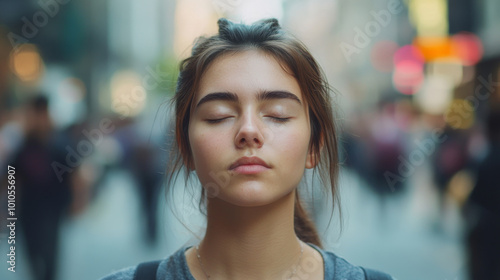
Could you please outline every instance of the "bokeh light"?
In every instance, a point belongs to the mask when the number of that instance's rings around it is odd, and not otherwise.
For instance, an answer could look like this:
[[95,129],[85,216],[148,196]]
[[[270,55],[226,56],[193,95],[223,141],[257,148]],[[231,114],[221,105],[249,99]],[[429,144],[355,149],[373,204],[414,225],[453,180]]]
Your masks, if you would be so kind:
[[10,58],[10,63],[12,72],[23,82],[32,82],[37,81],[40,77],[43,71],[43,62],[37,47],[32,44],[24,44],[15,49],[11,51]]
[[470,102],[464,99],[454,99],[451,103],[446,113],[445,118],[446,122],[454,129],[468,129],[473,125],[475,116],[475,111]]
[[113,111],[125,117],[137,116],[144,108],[146,103],[146,91],[142,85],[139,75],[133,71],[125,70],[126,71],[121,71],[114,74],[111,80],[111,107]]
[[461,59],[462,63],[468,66],[476,64],[482,58],[483,54],[483,47],[480,39],[475,35],[471,33],[466,32],[462,32],[457,34],[452,37],[452,41],[453,51],[456,56]]
[[448,58],[454,57],[453,47],[453,43],[450,37],[418,37],[414,39],[413,44],[422,54],[426,61],[432,61],[437,59]]
[[59,84],[58,89],[58,93],[59,97],[63,98],[69,101],[70,102],[74,103],[82,101],[85,95],[86,88],[85,85],[82,80],[81,80],[77,78],[71,77],[64,80]]
[[395,88],[399,91],[404,94],[413,94],[418,90],[424,79],[424,60],[422,55],[416,47],[409,45],[407,45],[402,47],[396,51],[393,58],[395,69],[393,73],[393,84]]
[[415,101],[422,111],[426,113],[436,115],[440,115],[444,113],[448,108],[453,97],[453,86],[451,82],[446,78],[442,76],[436,75],[427,76],[421,88],[415,95]]
[[462,83],[464,74],[463,67],[460,60],[454,59],[448,59],[444,60],[438,60],[427,63],[426,74],[430,76],[439,76],[447,80],[452,86],[456,86]]
[[448,34],[448,23],[447,19],[448,15],[447,11],[448,9],[448,1],[444,0],[409,0],[408,3],[410,19],[416,29],[418,36],[442,36]]

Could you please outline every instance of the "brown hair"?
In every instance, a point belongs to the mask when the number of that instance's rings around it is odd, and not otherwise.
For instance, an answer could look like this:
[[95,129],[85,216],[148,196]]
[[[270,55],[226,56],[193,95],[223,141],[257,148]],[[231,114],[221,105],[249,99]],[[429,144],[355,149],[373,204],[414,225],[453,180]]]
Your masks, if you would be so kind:
[[[190,169],[193,165],[188,133],[191,106],[202,76],[207,67],[217,58],[225,54],[251,49],[261,50],[271,55],[279,61],[285,70],[296,78],[308,106],[311,129],[310,148],[313,152],[318,163],[313,170],[313,176],[318,169],[320,176],[321,182],[330,189],[334,205],[339,205],[339,200],[337,192],[337,180],[339,167],[336,128],[332,110],[331,91],[325,77],[316,61],[302,43],[284,31],[279,25],[277,19],[270,19],[262,20],[251,25],[237,24],[223,18],[218,20],[219,33],[210,37],[201,37],[195,42],[191,56],[181,61],[175,94],[171,101],[175,107],[175,140],[172,147],[169,166],[167,172],[167,187],[172,186],[180,171],[184,168],[186,179],[189,179]],[[296,191],[294,218],[294,226],[297,236],[303,241],[321,246],[321,242],[314,224],[301,204],[298,192]],[[206,196],[204,187],[202,190],[202,198],[200,202],[200,207],[204,203]]]

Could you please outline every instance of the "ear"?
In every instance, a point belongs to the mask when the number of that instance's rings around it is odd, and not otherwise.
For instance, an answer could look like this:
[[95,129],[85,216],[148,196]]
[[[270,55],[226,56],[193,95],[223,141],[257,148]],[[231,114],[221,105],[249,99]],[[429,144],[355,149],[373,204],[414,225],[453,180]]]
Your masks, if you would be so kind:
[[[308,154],[306,159],[306,163],[305,167],[308,169],[312,169],[312,168],[316,167],[320,160],[318,156],[314,153],[314,149],[310,148],[309,149]],[[322,149],[324,145],[324,142],[323,137],[321,137],[319,151],[318,155],[321,154]]]
[[305,166],[307,169],[311,169],[315,167],[319,162],[319,160],[315,153],[313,149],[309,149],[306,160],[306,164]]
[[306,163],[305,168],[310,169],[314,168],[316,166],[317,162],[316,157],[313,151],[310,149],[307,156],[306,161]]

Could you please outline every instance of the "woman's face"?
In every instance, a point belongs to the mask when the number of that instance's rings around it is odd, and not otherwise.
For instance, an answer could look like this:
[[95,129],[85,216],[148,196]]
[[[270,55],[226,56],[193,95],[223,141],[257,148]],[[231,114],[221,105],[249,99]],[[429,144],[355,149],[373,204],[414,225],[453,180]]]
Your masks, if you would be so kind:
[[249,50],[225,55],[213,61],[203,75],[192,107],[189,128],[189,140],[192,152],[194,166],[202,186],[206,188],[208,197],[216,197],[234,205],[245,206],[257,206],[269,204],[288,194],[296,188],[302,178],[305,168],[314,168],[312,155],[308,151],[310,132],[308,111],[299,86],[295,78],[283,70],[277,60],[264,52],[255,50]]

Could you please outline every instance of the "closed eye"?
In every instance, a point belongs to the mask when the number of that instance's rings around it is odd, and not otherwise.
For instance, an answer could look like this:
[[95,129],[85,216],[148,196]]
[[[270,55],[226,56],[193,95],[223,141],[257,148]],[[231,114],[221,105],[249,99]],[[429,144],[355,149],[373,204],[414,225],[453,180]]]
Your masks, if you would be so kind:
[[219,123],[224,120],[228,118],[231,118],[229,117],[223,117],[225,118],[213,119],[209,119],[205,120],[209,123],[213,123],[211,124],[218,123]]
[[292,118],[288,117],[283,118],[281,117],[270,117],[272,120],[277,122],[282,123],[289,121]]
[[[288,122],[291,118],[292,117],[288,117],[282,118],[284,117],[275,117],[269,116],[272,120],[279,123],[283,123]],[[211,124],[214,124],[219,123],[226,119],[230,118],[232,117],[223,117],[225,118],[212,119],[208,119],[205,121]]]

